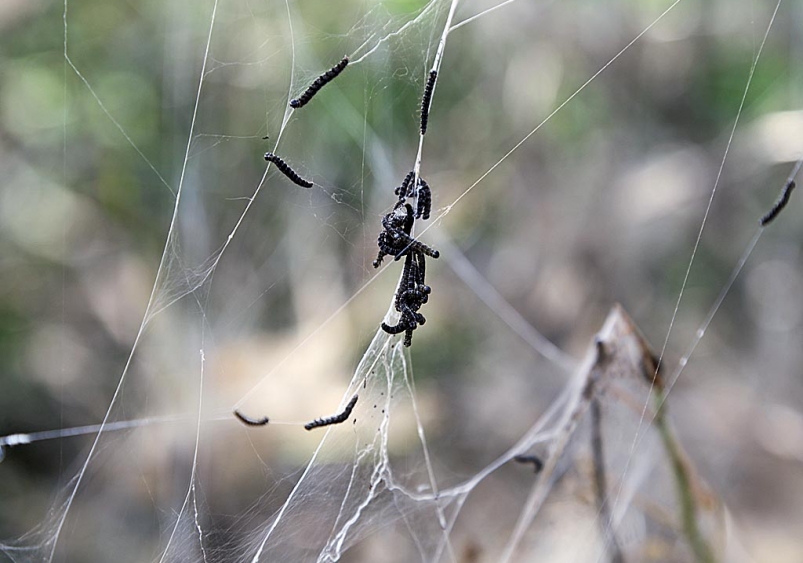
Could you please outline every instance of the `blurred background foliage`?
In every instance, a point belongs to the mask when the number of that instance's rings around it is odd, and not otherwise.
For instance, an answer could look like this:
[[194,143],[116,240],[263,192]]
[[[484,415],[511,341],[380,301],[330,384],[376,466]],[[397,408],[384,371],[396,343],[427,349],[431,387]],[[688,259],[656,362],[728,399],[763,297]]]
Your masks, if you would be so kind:
[[[368,287],[380,218],[394,202],[392,191],[414,163],[421,93],[449,4],[440,1],[296,2],[222,0],[218,7],[191,141],[184,164],[212,10],[210,1],[70,1],[64,4],[37,0],[5,0],[0,7],[0,419],[0,435],[97,423],[103,418],[138,333],[165,246],[166,260],[150,321],[132,362],[113,420],[193,412],[197,402],[200,342],[206,353],[205,413],[220,417],[259,383],[244,408],[294,421],[330,412],[389,304],[396,276],[393,266]],[[447,474],[471,474],[528,428],[565,382],[565,373],[535,352],[478,297],[487,282],[530,324],[572,355],[580,355],[612,304],[621,302],[660,350],[747,82],[775,4],[750,0],[684,0],[444,215],[422,238],[456,248],[478,271],[466,281],[454,273],[448,253],[431,265],[432,298],[411,352],[434,450]],[[701,474],[730,508],[747,549],[760,561],[795,562],[803,560],[803,349],[803,296],[800,203],[793,200],[790,211],[767,231],[671,397],[679,433]],[[438,215],[671,4],[656,0],[514,2],[451,33],[433,104],[421,172],[433,187]],[[681,355],[796,160],[803,154],[803,6],[783,1],[756,68],[666,352],[670,366]],[[40,521],[83,461],[92,441],[84,436],[11,449],[0,467],[0,538],[19,537]],[[291,429],[246,437],[239,427],[222,421],[211,428],[204,464],[213,467],[221,450],[247,467],[207,482],[206,498],[214,514],[242,512],[272,482],[272,464],[291,468],[304,462],[315,439]],[[114,478],[131,441],[141,437],[153,459],[137,460],[143,481],[186,475],[187,428],[176,424],[108,439],[92,483]],[[302,111],[292,114],[277,151],[317,187],[301,191],[272,170],[223,256],[218,254],[255,191],[282,125],[288,98],[346,54],[364,54],[365,44],[378,50],[348,71]],[[137,528],[149,503],[140,490],[94,501],[90,489],[73,519],[128,511],[115,536],[122,547],[158,533]],[[463,0],[457,22],[496,4]],[[180,183],[183,191],[172,238],[168,232]],[[419,22],[391,35],[424,10]]]

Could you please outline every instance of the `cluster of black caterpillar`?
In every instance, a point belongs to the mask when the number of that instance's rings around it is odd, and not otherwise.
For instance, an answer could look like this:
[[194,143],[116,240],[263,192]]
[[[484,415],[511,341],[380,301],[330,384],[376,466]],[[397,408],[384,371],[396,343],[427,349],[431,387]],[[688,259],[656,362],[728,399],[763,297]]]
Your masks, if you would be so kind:
[[[431,288],[425,283],[426,257],[439,258],[439,252],[413,237],[411,233],[416,218],[429,219],[431,211],[431,190],[427,183],[420,177],[414,182],[416,172],[410,171],[395,192],[399,199],[393,210],[382,218],[383,231],[379,235],[377,241],[379,252],[373,264],[375,268],[380,266],[385,255],[392,255],[397,261],[404,257],[405,261],[402,276],[396,292],[395,309],[401,316],[398,324],[394,326],[382,322],[381,329],[390,334],[405,333],[404,345],[410,347],[412,340],[412,332],[427,321],[419,311],[422,305],[427,303]],[[407,197],[416,197],[416,211],[407,201]]]
[[392,255],[396,261],[410,254],[419,254],[436,258],[440,257],[438,251],[411,236],[412,228],[415,218],[412,206],[400,200],[391,212],[384,216],[382,220],[383,230],[379,235],[377,239],[379,250],[377,257],[373,263],[374,268],[379,268],[385,255]]
[[[425,265],[426,257],[439,258],[439,252],[414,238],[411,233],[415,219],[430,219],[432,199],[431,188],[414,170],[406,175],[401,185],[394,190],[399,199],[393,210],[382,218],[383,231],[379,235],[377,241],[379,252],[373,266],[377,269],[386,255],[392,255],[396,261],[405,256],[405,264],[400,283],[396,291],[395,308],[401,315],[398,325],[391,326],[383,322],[380,327],[389,334],[405,333],[404,346],[411,347],[413,330],[426,322],[425,316],[418,312],[421,306],[427,302],[431,289],[425,282]],[[437,70],[433,69],[429,74],[422,99],[420,127],[421,136],[426,133],[432,96],[437,78]],[[416,200],[416,211],[406,200],[413,196]]]
[[280,172],[281,172],[290,180],[297,185],[307,188],[313,187],[314,183],[303,178],[297,173],[280,157],[270,152],[269,152],[264,155],[265,160],[274,164]]
[[416,190],[412,184],[415,172],[411,170],[407,175],[400,186],[395,189],[394,193],[399,196],[399,202],[403,202],[409,197],[417,196],[417,206],[415,214],[416,219],[420,218],[427,220],[430,218],[432,198],[430,185],[419,176],[417,182],[417,195]]
[[407,347],[411,346],[413,331],[420,325],[425,324],[426,320],[424,316],[418,312],[421,306],[427,302],[431,289],[425,282],[425,255],[421,252],[409,252],[406,256],[402,278],[396,293],[395,306],[396,310],[402,314],[398,324],[394,326],[389,325],[383,322],[380,327],[389,334],[398,334],[404,331],[405,335],[403,343]]

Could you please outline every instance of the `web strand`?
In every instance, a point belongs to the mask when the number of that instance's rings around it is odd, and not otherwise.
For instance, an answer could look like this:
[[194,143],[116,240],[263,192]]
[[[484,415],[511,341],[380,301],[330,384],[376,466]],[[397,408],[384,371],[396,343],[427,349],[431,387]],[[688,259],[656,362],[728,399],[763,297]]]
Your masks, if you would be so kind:
[[[187,158],[190,148],[197,116],[206,65],[208,58],[217,10],[217,0],[215,0],[208,34],[203,62],[187,144],[180,182],[176,193],[174,209],[164,249],[143,320],[139,328],[125,365],[102,422],[84,462],[76,478],[61,515],[56,526],[52,542],[52,546],[47,561],[52,562],[64,524],[102,435],[105,427],[109,420],[112,410],[116,404],[140,341],[147,324],[148,312],[154,303],[162,273],[167,262],[167,258],[178,215],[178,211],[182,190]],[[73,65],[67,57],[68,64]]]
[[[656,363],[656,370],[650,390],[651,396],[657,373],[661,366],[668,343],[680,306],[689,277],[702,237],[713,202],[735,134],[754,75],[758,63],[781,4],[782,0],[778,0],[750,69],[737,112],[703,217],[701,223],[684,276],[666,336]],[[709,313],[709,317],[705,323],[706,329],[734,281],[754,247],[760,237],[760,229],[751,242],[736,267],[714,306]],[[641,437],[641,433],[649,402],[645,401],[637,428],[630,449],[625,467],[618,482],[622,484],[627,476],[630,463]],[[612,504],[612,512],[616,512],[621,491],[620,487]],[[705,331],[703,328],[702,335],[698,329],[691,351],[695,348]],[[671,386],[680,374],[680,370],[670,385]],[[682,371],[685,363],[678,368]]]

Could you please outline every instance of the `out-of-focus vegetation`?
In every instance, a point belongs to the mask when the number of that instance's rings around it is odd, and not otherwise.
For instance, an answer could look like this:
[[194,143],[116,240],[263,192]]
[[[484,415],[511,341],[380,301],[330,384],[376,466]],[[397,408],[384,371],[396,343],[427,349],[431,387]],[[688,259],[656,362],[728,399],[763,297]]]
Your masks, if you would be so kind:
[[[251,390],[244,408],[286,420],[306,420],[331,412],[387,308],[397,275],[394,265],[369,286],[380,218],[394,203],[393,189],[415,162],[420,96],[448,7],[442,1],[399,35],[390,35],[426,7],[423,2],[294,2],[221,0],[217,8],[199,102],[195,108],[213,8],[211,2],[120,2],[3,0],[0,17],[0,435],[94,424],[101,421],[125,372],[112,421],[195,412],[203,372],[204,413],[221,418]],[[422,172],[433,188],[435,216],[465,194],[422,239],[451,239],[479,273],[467,282],[456,275],[446,254],[428,270],[433,292],[411,352],[431,444],[447,474],[473,474],[531,424],[565,382],[565,373],[536,353],[478,297],[483,278],[528,322],[571,354],[580,355],[612,304],[621,302],[658,349],[663,344],[708,201],[718,186],[666,352],[669,366],[681,355],[803,149],[803,12],[795,2],[783,2],[763,48],[721,176],[719,171],[748,78],[775,6],[746,0],[683,0],[470,192],[465,191],[671,4],[655,0],[532,2],[519,0],[454,31],[449,39],[426,134]],[[803,223],[794,197],[789,209],[767,230],[670,398],[678,432],[700,474],[729,506],[740,540],[758,561],[791,562],[803,560],[803,348]],[[150,557],[159,544],[160,498],[183,497],[194,436],[183,424],[169,423],[107,437],[70,519],[70,545],[88,561],[108,560],[109,549]],[[287,488],[272,472],[303,465],[317,440],[294,427],[248,436],[227,420],[206,429],[200,464],[211,514],[242,514],[267,487]],[[16,538],[43,521],[87,455],[91,435],[9,449],[0,468],[0,538]],[[317,187],[303,191],[272,171],[244,217],[280,130],[288,99],[345,54],[364,53],[363,44],[380,46],[290,118],[277,151]],[[456,22],[495,4],[462,0]],[[145,330],[127,367],[156,280],[157,287]],[[92,496],[123,473],[114,496]],[[170,240],[168,234],[180,186],[182,198]],[[241,216],[242,223],[223,254],[218,255]],[[86,538],[95,527],[103,546]]]

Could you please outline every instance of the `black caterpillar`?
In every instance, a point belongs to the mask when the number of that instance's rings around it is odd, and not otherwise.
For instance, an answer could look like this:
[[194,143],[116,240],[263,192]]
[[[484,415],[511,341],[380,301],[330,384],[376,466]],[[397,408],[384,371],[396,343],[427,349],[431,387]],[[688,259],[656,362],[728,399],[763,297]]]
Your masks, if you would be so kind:
[[539,473],[543,468],[543,461],[538,457],[534,455],[518,455],[513,458],[515,462],[522,463],[532,463],[534,467],[534,473]]
[[420,129],[422,136],[426,133],[428,121],[429,110],[434,86],[437,79],[437,70],[430,70],[429,77],[424,92],[422,100],[421,113]]
[[765,226],[775,219],[788,203],[791,193],[796,186],[795,182],[793,180],[789,180],[783,189],[781,196],[771,209],[765,216],[761,218],[760,223],[761,227]]
[[294,183],[302,187],[309,188],[313,187],[313,183],[300,177],[281,157],[269,152],[264,155],[265,160],[274,164],[278,169],[281,172]]
[[402,182],[401,185],[395,188],[394,193],[399,196],[399,201],[402,201],[408,197],[412,196],[413,194],[409,192],[409,187],[415,175],[415,171],[410,171],[406,176]]
[[345,69],[349,62],[347,55],[340,62],[317,78],[306,90],[300,97],[290,101],[290,106],[295,109],[301,108],[309,102],[315,95],[318,91],[335,78]]
[[358,399],[358,395],[354,395],[343,411],[339,414],[328,417],[317,419],[308,423],[304,427],[307,431],[317,428],[337,424],[344,422],[348,419],[356,404]]
[[432,196],[431,189],[425,180],[419,177],[418,182],[418,193],[417,208],[415,216],[417,218],[421,218],[427,221],[430,217],[432,201]]
[[413,331],[426,322],[425,317],[418,312],[423,305],[427,303],[431,292],[431,287],[425,284],[425,267],[426,255],[420,250],[411,250],[405,254],[406,258],[401,280],[397,289],[394,305],[396,310],[401,314],[398,324],[393,327],[382,321],[381,327],[384,332],[393,335],[403,333],[405,334],[403,343],[405,347],[411,346]]
[[[432,197],[431,189],[425,180],[419,176],[417,181],[417,208],[415,214],[415,219],[422,218],[425,220],[429,219],[431,211]],[[394,193],[399,196],[399,202],[403,201],[408,197],[415,195],[416,190],[411,188],[412,181],[415,175],[415,171],[410,171],[399,186],[395,188]]]
[[260,419],[254,419],[247,416],[241,413],[236,409],[233,414],[243,423],[249,426],[263,426],[269,424],[269,417],[264,417]]

